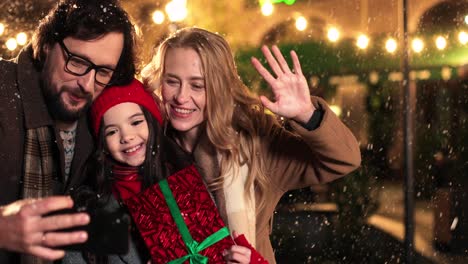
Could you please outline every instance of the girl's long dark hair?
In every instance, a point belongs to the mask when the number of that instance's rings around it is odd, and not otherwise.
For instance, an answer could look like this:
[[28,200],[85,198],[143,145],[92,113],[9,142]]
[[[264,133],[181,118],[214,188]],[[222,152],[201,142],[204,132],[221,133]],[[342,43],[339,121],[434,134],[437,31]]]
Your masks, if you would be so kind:
[[[146,153],[145,160],[139,169],[139,175],[142,176],[142,188],[143,190],[193,163],[193,158],[171,139],[163,134],[163,129],[158,121],[152,115],[148,110],[140,106],[147,122],[149,132],[146,147]],[[94,187],[97,192],[104,195],[108,195],[112,194],[112,184],[113,180],[112,167],[118,163],[114,160],[106,150],[105,141],[104,125],[101,123],[95,150],[93,154],[85,167],[86,184]]]

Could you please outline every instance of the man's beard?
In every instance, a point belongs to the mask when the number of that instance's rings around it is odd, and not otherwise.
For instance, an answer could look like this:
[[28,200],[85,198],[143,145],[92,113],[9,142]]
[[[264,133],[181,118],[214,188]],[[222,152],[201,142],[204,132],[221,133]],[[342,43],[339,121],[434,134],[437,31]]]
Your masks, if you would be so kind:
[[[90,94],[86,99],[87,100],[85,105],[79,109],[73,110],[68,109],[62,100],[61,95],[65,92],[62,88],[59,93],[55,93],[48,87],[42,87],[43,93],[49,112],[54,119],[64,122],[75,122],[81,117],[83,113],[86,113],[92,102],[92,98]],[[43,83],[43,86],[47,85],[47,83]]]

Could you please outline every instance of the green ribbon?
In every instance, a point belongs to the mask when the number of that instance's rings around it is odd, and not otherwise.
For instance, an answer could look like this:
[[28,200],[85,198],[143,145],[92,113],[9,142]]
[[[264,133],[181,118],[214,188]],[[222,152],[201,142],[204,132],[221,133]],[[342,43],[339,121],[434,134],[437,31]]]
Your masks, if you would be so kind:
[[163,180],[159,182],[160,188],[168,206],[171,214],[181,234],[183,240],[187,248],[188,254],[178,259],[173,260],[167,263],[170,264],[181,264],[189,259],[191,264],[208,264],[208,258],[198,253],[205,249],[218,242],[229,235],[229,231],[226,226],[212,234],[203,241],[199,243],[193,239],[184,220],[183,219],[180,210],[178,206],[167,182],[167,180]]

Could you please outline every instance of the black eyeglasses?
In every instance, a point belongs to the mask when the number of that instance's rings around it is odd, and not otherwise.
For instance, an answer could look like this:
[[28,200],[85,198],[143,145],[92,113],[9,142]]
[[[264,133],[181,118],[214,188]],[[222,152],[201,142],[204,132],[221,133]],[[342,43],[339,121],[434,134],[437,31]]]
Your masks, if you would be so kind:
[[102,86],[106,86],[110,84],[111,79],[114,72],[114,69],[109,68],[104,66],[100,66],[96,65],[87,59],[81,57],[70,52],[65,45],[62,40],[58,42],[62,48],[65,52],[67,57],[66,60],[65,68],[68,73],[78,76],[82,76],[87,74],[89,72],[94,69],[95,71],[95,82]]

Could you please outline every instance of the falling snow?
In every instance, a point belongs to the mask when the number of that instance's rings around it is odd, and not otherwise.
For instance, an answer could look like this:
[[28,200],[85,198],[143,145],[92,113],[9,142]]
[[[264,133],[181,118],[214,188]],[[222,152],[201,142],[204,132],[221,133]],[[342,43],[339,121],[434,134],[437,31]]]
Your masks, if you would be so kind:
[[[405,168],[410,157],[414,188],[409,194],[414,198],[415,263],[468,263],[468,193],[468,67],[467,46],[458,40],[458,29],[468,31],[468,9],[466,1],[410,1],[411,31],[408,36],[409,71],[402,72],[402,33],[398,30],[400,2],[395,0],[360,1],[356,0],[316,1],[297,1],[291,6],[281,3],[274,4],[275,10],[270,16],[262,16],[257,1],[213,1],[188,0],[189,16],[186,21],[174,23],[166,21],[160,25],[152,24],[149,12],[161,7],[168,1],[135,0],[121,2],[134,19],[142,35],[142,59],[147,61],[155,45],[165,36],[183,26],[200,26],[217,32],[232,44],[240,77],[254,93],[273,97],[271,89],[251,65],[250,57],[258,57],[263,64],[268,65],[258,48],[262,45],[278,45],[290,63],[289,49],[297,52],[311,95],[323,97],[343,122],[348,126],[361,144],[362,166],[356,171],[331,183],[287,192],[282,198],[274,214],[271,239],[279,263],[406,263],[404,241],[405,199]],[[22,47],[9,51],[6,47],[6,40],[22,31],[27,32],[30,39],[40,20],[56,0],[18,0],[0,2],[0,23],[7,25],[4,33],[0,33],[0,65],[16,56]],[[366,33],[370,40],[365,50],[356,46],[356,33]],[[101,23],[106,23],[106,17],[114,11],[113,6],[101,5],[102,16]],[[414,37],[421,37],[425,45],[419,53],[411,46]],[[15,105],[22,99],[20,92],[13,92],[5,102]],[[446,47],[439,50],[434,41],[439,34],[447,40]],[[296,20],[300,14],[309,23],[302,31],[297,28]],[[328,37],[332,25],[340,33],[336,41]],[[390,51],[386,44],[390,37],[396,41],[396,50]],[[411,127],[406,131],[405,114],[409,110]],[[4,119],[4,105],[0,105],[0,122]],[[6,94],[0,82],[0,101]],[[409,130],[412,136],[406,146],[405,136]],[[405,86],[412,96],[405,99]],[[322,171],[330,170],[324,163]],[[0,123],[0,132],[6,128]],[[411,153],[404,152],[407,145]],[[283,118],[286,130],[288,121]]]

